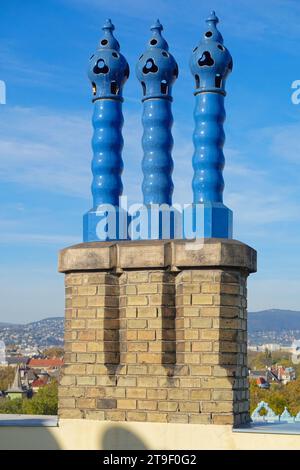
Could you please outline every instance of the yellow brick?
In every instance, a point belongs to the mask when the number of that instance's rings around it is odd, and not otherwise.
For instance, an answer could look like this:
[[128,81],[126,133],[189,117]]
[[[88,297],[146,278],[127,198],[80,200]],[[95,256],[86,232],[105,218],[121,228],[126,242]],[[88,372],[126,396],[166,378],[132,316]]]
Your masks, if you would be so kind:
[[149,273],[140,271],[139,272],[129,271],[127,274],[129,283],[145,283],[148,281],[148,277]]
[[121,387],[123,386],[126,387],[135,387],[137,383],[137,379],[134,377],[122,376],[118,378],[117,385]]
[[201,286],[201,293],[206,294],[216,294],[220,293],[221,288],[219,283],[202,283]]
[[140,284],[137,286],[138,290],[138,294],[156,294],[157,292],[157,284],[152,284],[148,283],[150,284]]
[[199,364],[200,362],[200,354],[196,353],[185,353],[184,358],[185,356],[185,362],[189,363],[190,364]]
[[81,285],[83,280],[82,275],[78,274],[79,275],[71,274],[67,274],[65,278],[65,282],[66,286],[72,286],[72,285],[76,286]]
[[[106,398],[125,398],[126,394],[126,390],[125,388],[117,387],[108,387],[104,388]],[[131,390],[130,388],[129,390]]]
[[126,286],[126,289],[125,290],[127,295],[130,295],[138,293],[136,291],[136,289],[137,291],[136,286]]
[[214,413],[212,416],[212,420],[213,424],[222,425],[233,425],[234,421],[234,418],[232,414],[222,415],[214,415]]
[[117,408],[120,409],[124,409],[128,410],[129,409],[136,409],[136,404],[137,404],[136,400],[130,399],[121,399],[117,400]]
[[195,424],[207,424],[211,423],[211,416],[209,412],[208,414],[200,413],[202,414],[190,415],[189,420],[190,423]]
[[177,411],[178,407],[179,406],[177,402],[169,401],[165,401],[167,402],[158,402],[158,410],[160,411],[173,412]]
[[87,410],[86,413],[86,419],[93,420],[101,421],[105,419],[105,413],[103,411],[99,411]]
[[238,284],[221,284],[221,293],[227,294],[231,294],[236,295],[240,294],[240,285]]
[[139,340],[141,340],[150,341],[155,340],[155,331],[138,331],[137,334]]
[[215,402],[203,402],[201,405],[201,410],[204,412],[213,412],[224,413],[228,413],[233,411],[233,406],[232,402],[222,402],[219,401]]
[[212,320],[209,318],[193,318],[193,316],[190,320],[191,328],[211,328],[212,326]]
[[128,330],[125,332],[126,336],[126,340],[129,341],[133,340],[133,341],[137,339],[138,337],[138,331],[132,330]]
[[147,410],[156,410],[157,408],[157,401],[151,401],[139,400],[138,403],[138,409],[149,411]]
[[192,280],[195,281],[212,281],[214,278],[214,272],[211,270],[201,271],[203,270],[196,271],[196,270],[191,272],[192,274]]
[[155,364],[159,364],[161,361],[161,354],[157,353],[158,354],[152,353],[139,353],[138,356],[138,362],[142,364],[145,363]]
[[190,377],[188,378],[180,378],[180,387],[183,388],[200,387],[200,378],[194,378]]
[[59,401],[59,407],[64,408],[75,408],[75,398],[60,398]]
[[211,366],[193,365],[191,365],[190,368],[191,371],[191,375],[202,376],[209,376],[212,374],[212,370]]
[[64,370],[64,374],[77,375],[84,374],[86,369],[84,368],[86,368],[85,364],[75,364],[73,365],[69,365],[65,366]]
[[73,297],[72,300],[72,306],[75,307],[85,307],[87,303],[87,298],[85,297]]
[[91,295],[95,295],[97,291],[97,287],[95,286],[81,286],[77,288],[78,295],[83,295],[87,296]]
[[183,294],[196,294],[200,292],[200,284],[184,284],[182,285],[183,289]]
[[72,386],[74,387],[60,387],[58,391],[59,398],[60,397],[72,397],[70,398],[80,397],[84,396],[85,389],[82,387],[76,387]]
[[187,414],[173,413],[169,413],[168,416],[168,422],[173,423],[188,423],[188,416]]
[[143,399],[146,398],[146,389],[140,388],[128,388],[126,391],[126,397],[129,398]]
[[87,328],[96,329],[103,329],[104,327],[104,320],[100,319],[95,319],[91,320],[87,320]]
[[220,307],[201,307],[200,310],[200,316],[205,317],[219,317],[220,315]]
[[86,331],[82,331],[78,332],[78,339],[84,341],[91,341],[95,340],[95,331],[91,331],[85,330]]
[[130,351],[143,351],[143,352],[147,351],[148,347],[147,343],[143,342],[131,342],[132,343],[128,343],[127,347],[129,352]]
[[212,305],[213,303],[213,297],[212,295],[204,294],[193,294],[192,297],[192,304],[195,305]]
[[128,412],[127,413],[127,419],[131,421],[138,421],[145,422],[146,420],[146,416],[147,416],[145,412],[136,412],[130,411]]
[[204,353],[201,356],[201,360],[202,364],[219,364],[220,362],[220,358],[218,354],[212,353],[211,354],[207,353],[208,354]]
[[124,411],[105,411],[105,416],[106,420],[111,421],[125,421],[126,415]]
[[168,391],[168,398],[171,400],[188,400],[189,396],[189,392],[188,390],[180,389],[171,389],[169,390]]
[[185,306],[183,309],[183,315],[186,317],[198,317],[200,314],[200,308],[198,307],[191,307]]
[[62,409],[61,405],[59,411],[59,417],[63,419],[79,419],[83,417],[83,414],[81,410],[75,409]]
[[147,413],[147,421],[150,422],[167,422],[167,416],[169,416],[165,413],[156,413],[152,412],[154,413]]
[[126,307],[125,314],[126,318],[136,318],[137,314],[137,308],[135,307]]
[[186,330],[184,333],[185,339],[187,340],[191,339],[192,341],[193,339],[195,340],[199,338],[199,332],[196,328],[196,330],[193,330],[189,329],[191,330]]
[[157,309],[154,307],[139,307],[137,310],[137,317],[140,318],[153,318],[157,317]]
[[145,296],[140,295],[137,295],[133,296],[128,296],[127,299],[127,305],[132,306],[144,306],[148,304],[148,298]]
[[148,389],[147,392],[147,398],[151,399],[155,399],[159,400],[162,399],[166,399],[167,397],[167,390],[159,389]]
[[77,377],[77,385],[95,385],[96,381],[96,377],[94,376],[84,376],[82,377]]
[[91,398],[78,398],[76,401],[76,406],[80,408],[86,409],[87,408],[92,409],[96,407],[96,404],[95,399]]
[[147,326],[147,321],[143,319],[134,319],[136,320],[131,319],[133,320],[128,320],[128,328],[133,329],[145,329]]
[[233,400],[233,391],[231,390],[214,390],[212,394],[212,399],[218,401],[228,401]]
[[204,390],[198,389],[196,390],[192,390],[190,395],[192,400],[209,400],[211,396],[211,394],[210,390]]
[[180,305],[187,305],[187,306],[191,305],[192,296],[190,295],[180,295],[182,296],[177,296],[177,304]]
[[71,376],[63,376],[62,378],[61,376],[60,383],[59,381],[60,385],[61,386],[68,386],[75,385],[75,377]]
[[85,328],[85,320],[78,320],[72,319],[71,322],[71,328],[74,329],[80,329]]
[[201,339],[206,340],[218,340],[220,335],[220,333],[218,329],[214,330],[210,329],[212,330],[202,330],[200,334]]
[[135,353],[127,353],[125,354],[124,355],[124,361],[122,361],[120,362],[124,362],[128,364],[136,364],[137,360],[137,354]]
[[202,378],[201,381],[201,386],[204,388],[218,389],[216,388],[224,389],[232,389],[232,384],[230,379],[228,378],[219,378],[212,377],[208,378]]
[[199,403],[187,402],[181,402],[183,403],[179,403],[179,408],[180,412],[187,412],[187,413],[191,412],[195,412],[195,413],[199,412]]
[[128,365],[127,367],[127,371],[128,375],[141,375],[146,374],[148,373],[146,365]]
[[71,348],[72,352],[86,352],[86,345],[87,347],[86,343],[80,342],[82,343],[78,342],[80,343],[73,342],[72,344],[71,342]]
[[157,377],[138,377],[137,380],[137,386],[140,387],[157,387],[158,385],[158,381]]
[[90,352],[98,352],[103,350],[103,342],[102,344],[99,342],[88,342],[87,345],[87,351]]
[[77,316],[79,318],[96,318],[96,309],[78,309]]
[[196,342],[193,342],[192,345],[192,351],[199,352],[203,352],[201,351],[208,352],[209,352],[213,350],[212,342],[204,341],[200,341]]
[[107,298],[103,296],[94,296],[88,298],[88,306],[93,307],[102,307],[106,305],[107,305]]
[[96,355],[95,354],[85,353],[78,353],[77,356],[77,361],[79,362],[90,363],[94,363],[96,359]]

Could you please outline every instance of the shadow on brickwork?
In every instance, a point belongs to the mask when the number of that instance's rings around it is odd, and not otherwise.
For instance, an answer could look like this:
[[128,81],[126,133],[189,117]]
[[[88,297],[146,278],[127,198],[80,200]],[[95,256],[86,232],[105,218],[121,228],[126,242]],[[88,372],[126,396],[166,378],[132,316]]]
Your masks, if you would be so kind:
[[107,369],[109,375],[114,376],[117,372],[120,362],[120,298],[119,275],[110,273],[105,275],[105,289],[104,312],[104,328],[103,333],[104,355],[104,363]]
[[173,376],[176,364],[176,305],[175,301],[176,297],[176,288],[175,281],[176,273],[164,272],[162,283],[162,310],[161,314],[162,322],[162,364],[168,371],[168,375]]
[[[236,426],[250,422],[247,357],[247,323],[246,286],[248,273],[235,270],[227,271],[220,271],[221,277],[221,301],[219,321],[219,370],[218,374],[220,379],[227,378],[231,385],[232,395],[232,402],[234,418],[232,424]],[[215,395],[215,400],[223,402],[229,398]]]

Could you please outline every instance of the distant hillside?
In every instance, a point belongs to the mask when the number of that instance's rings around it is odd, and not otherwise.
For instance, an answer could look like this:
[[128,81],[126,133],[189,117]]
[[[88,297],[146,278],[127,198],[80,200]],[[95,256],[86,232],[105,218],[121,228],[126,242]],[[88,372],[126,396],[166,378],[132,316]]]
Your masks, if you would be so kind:
[[274,309],[255,312],[249,312],[248,316],[249,320],[248,324],[250,333],[261,331],[281,331],[300,330],[300,311]]
[[[300,339],[300,311],[274,309],[255,312],[249,312],[248,316],[249,320],[248,323],[249,333],[248,337],[251,344],[278,343],[284,345],[290,345],[294,339]],[[0,323],[0,339],[7,344],[16,344],[23,348],[36,346],[40,348],[55,346],[63,346],[64,321],[64,317],[51,317],[42,320],[29,323],[24,325],[5,323]]]
[[64,317],[51,317],[45,319],[22,325],[18,324],[0,323],[0,340],[4,341],[7,344],[14,344],[22,348],[31,347],[37,347],[42,348],[54,346],[63,346],[64,322]]
[[0,329],[3,328],[12,327],[16,327],[14,328],[21,326],[21,325],[13,323],[1,322],[0,323]]

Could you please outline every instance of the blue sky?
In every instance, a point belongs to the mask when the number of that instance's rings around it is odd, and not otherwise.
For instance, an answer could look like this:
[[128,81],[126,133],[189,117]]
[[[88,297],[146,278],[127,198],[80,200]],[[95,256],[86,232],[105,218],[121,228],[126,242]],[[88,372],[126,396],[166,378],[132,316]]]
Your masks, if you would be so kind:
[[300,4],[299,0],[223,0],[147,1],[127,0],[110,2],[98,0],[2,0],[0,24],[0,79],[7,83],[7,104],[0,106],[0,257],[1,293],[0,321],[25,322],[49,316],[63,315],[64,296],[63,275],[57,274],[57,256],[59,249],[82,241],[82,216],[91,206],[90,184],[92,91],[86,75],[87,61],[101,37],[101,26],[106,18],[112,18],[121,47],[131,67],[131,75],[124,89],[125,144],[123,156],[125,167],[123,181],[126,193],[131,200],[141,200],[141,123],[140,86],[135,77],[134,66],[145,46],[153,20],[159,17],[164,26],[164,34],[179,65],[179,77],[174,87],[174,202],[191,202],[193,109],[193,80],[188,67],[190,53],[199,40],[204,27],[204,20],[213,8],[220,19],[220,29],[234,60],[234,69],[227,82],[227,108],[225,156],[225,203],[234,210],[234,237],[258,249],[258,273],[249,279],[249,310],[268,308],[300,309],[300,196],[300,107],[291,103],[291,83],[299,78]]

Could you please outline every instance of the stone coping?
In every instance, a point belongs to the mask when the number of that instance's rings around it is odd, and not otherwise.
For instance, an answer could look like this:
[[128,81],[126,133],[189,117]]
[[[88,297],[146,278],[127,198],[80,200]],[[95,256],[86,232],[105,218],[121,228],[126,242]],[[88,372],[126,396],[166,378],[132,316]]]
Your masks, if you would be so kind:
[[169,269],[175,271],[184,268],[230,268],[244,270],[250,273],[257,271],[257,255],[254,249],[236,240],[220,239],[198,239],[196,240],[164,240],[97,242],[82,243],[60,250],[58,270],[63,273],[81,271],[89,271],[110,270],[118,272],[129,269]]
[[[70,423],[71,427],[74,423],[80,422],[84,424],[84,425],[90,423],[95,425],[95,421],[83,420],[69,420],[67,419],[59,420],[57,415],[24,415],[4,414],[0,416],[0,427],[59,427],[60,421],[63,423]],[[221,427],[229,430],[234,433],[259,434],[300,435],[300,423],[293,424],[287,423],[271,423],[259,422],[244,426],[234,427],[227,425],[223,426],[213,425],[198,425],[198,428],[206,429],[209,431],[213,429],[217,430]],[[104,425],[109,425],[110,423],[116,425],[120,423],[110,422],[103,422]],[[160,426],[170,426],[170,424],[160,423]],[[130,425],[135,425],[135,423],[128,423]],[[121,423],[123,425],[127,423]]]
[[19,427],[54,427],[58,426],[58,416],[54,415],[41,415],[7,414],[0,414],[0,427],[4,426]]
[[240,433],[252,433],[273,434],[281,434],[300,435],[300,423],[275,422],[273,423],[260,422],[256,422],[248,425],[236,427],[233,428],[233,432]]

